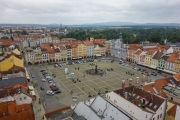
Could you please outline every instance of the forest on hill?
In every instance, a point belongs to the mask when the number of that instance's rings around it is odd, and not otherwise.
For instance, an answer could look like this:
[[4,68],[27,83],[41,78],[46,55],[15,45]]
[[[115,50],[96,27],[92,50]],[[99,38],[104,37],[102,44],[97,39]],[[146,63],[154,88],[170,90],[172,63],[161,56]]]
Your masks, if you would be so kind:
[[122,37],[125,43],[127,42],[131,44],[132,43],[139,43],[143,41],[157,42],[161,44],[163,44],[164,39],[166,39],[170,42],[174,42],[172,43],[179,42],[180,40],[180,29],[176,28],[126,28],[114,29],[110,29],[106,28],[106,29],[99,30],[87,29],[78,29],[72,30],[65,36],[61,36],[63,37],[67,37],[74,38],[78,40],[82,40],[82,41],[86,39],[86,38],[90,38],[91,36],[95,38],[105,38],[108,40],[115,39],[119,38],[120,34],[121,33],[122,33]]

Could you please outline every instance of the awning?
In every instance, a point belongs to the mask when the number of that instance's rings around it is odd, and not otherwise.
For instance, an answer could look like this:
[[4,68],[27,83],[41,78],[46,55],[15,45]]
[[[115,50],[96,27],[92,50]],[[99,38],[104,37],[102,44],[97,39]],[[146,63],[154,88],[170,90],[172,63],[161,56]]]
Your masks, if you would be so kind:
[[30,94],[34,96],[35,96],[35,92],[34,91],[30,91]]
[[98,54],[95,56],[99,57],[102,55]]
[[74,60],[79,58],[72,58]]
[[29,90],[34,90],[34,87],[32,86],[28,86]]

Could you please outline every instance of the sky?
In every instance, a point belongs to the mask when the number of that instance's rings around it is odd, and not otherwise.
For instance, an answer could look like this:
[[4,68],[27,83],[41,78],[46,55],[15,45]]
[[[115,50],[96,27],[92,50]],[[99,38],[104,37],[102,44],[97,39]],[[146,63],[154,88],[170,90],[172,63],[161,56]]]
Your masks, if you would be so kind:
[[180,0],[0,0],[0,23],[6,23],[29,24],[67,24],[65,25],[82,24],[93,23],[110,22],[114,21],[121,22],[147,23],[180,23]]

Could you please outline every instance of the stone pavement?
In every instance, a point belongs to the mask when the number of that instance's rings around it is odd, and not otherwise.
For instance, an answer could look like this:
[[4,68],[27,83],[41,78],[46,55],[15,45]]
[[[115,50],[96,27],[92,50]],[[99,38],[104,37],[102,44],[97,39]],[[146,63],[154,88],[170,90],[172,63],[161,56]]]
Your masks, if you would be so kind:
[[33,104],[35,108],[35,120],[46,120],[45,115],[44,117],[45,114],[45,112],[42,101],[40,105],[39,102],[39,97],[40,99],[38,92],[39,91],[35,88],[34,90],[36,95],[36,99],[37,100],[33,101]]
[[[35,120],[46,120],[45,115],[44,117],[45,114],[45,112],[42,101],[40,105],[39,102],[39,98],[40,98],[38,93],[39,93],[37,89],[37,87],[35,87],[34,90],[36,96],[36,100],[32,101],[34,102],[32,103],[34,108],[33,107],[35,114]],[[31,80],[28,84],[28,86],[32,86],[34,85],[30,82],[32,82]],[[29,72],[30,70],[29,66],[28,68],[27,68]],[[30,73],[29,74],[30,76]]]

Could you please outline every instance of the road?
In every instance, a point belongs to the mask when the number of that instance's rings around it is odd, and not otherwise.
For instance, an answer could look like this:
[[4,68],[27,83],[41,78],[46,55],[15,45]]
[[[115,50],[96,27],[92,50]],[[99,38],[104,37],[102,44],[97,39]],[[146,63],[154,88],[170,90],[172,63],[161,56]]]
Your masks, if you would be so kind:
[[[33,84],[34,82],[36,86],[37,85],[35,89],[39,89],[38,90],[39,93],[38,93],[41,99],[45,109],[45,111],[53,110],[60,107],[64,106],[64,104],[60,103],[58,98],[58,94],[57,94],[53,96],[47,95],[46,92],[47,90],[51,90],[48,84],[48,82],[43,82],[40,80],[44,78],[44,76],[40,73],[40,69],[42,69],[38,66],[30,66],[27,68],[29,72],[35,76],[34,81],[32,78],[33,82]],[[41,85],[43,88],[44,86],[44,90],[40,90]]]

